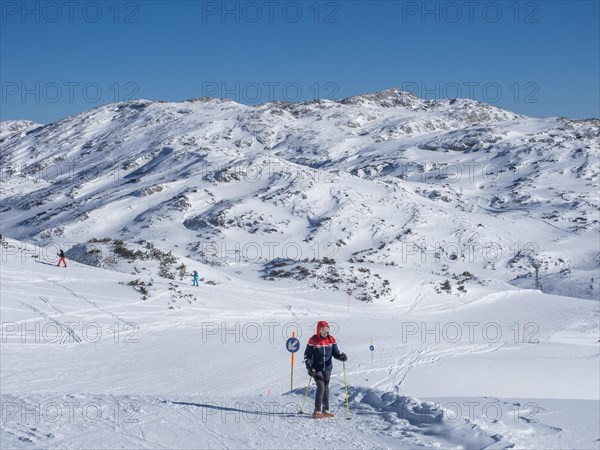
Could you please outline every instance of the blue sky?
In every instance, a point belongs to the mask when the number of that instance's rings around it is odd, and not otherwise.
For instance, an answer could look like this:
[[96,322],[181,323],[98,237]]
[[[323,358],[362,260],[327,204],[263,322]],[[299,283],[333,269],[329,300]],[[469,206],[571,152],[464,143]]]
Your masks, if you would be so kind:
[[395,87],[411,91],[424,98],[469,97],[532,116],[600,117],[600,13],[598,1],[391,1],[383,2],[287,1],[283,0],[247,2],[197,1],[91,1],[22,2],[1,0],[0,67],[1,90],[0,119],[26,119],[47,123],[107,103],[135,98],[175,101],[202,96],[226,97],[247,104],[276,100],[310,100],[314,98],[339,98]]

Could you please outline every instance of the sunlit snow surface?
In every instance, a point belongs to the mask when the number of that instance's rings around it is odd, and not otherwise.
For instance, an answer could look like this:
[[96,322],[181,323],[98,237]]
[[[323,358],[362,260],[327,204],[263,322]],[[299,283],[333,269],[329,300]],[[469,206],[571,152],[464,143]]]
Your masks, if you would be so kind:
[[[138,101],[109,105],[45,126],[24,122],[3,122],[0,127],[2,174],[0,219],[4,238],[1,269],[1,448],[599,448],[599,375],[598,120],[533,119],[467,100],[424,101],[394,90],[343,100],[295,104],[272,103],[250,108],[224,99],[173,103]],[[318,422],[298,413],[308,378],[297,353],[293,388],[290,392],[290,357],[284,342],[295,330],[303,347],[319,319],[329,320],[347,360],[350,420],[346,421],[342,363],[334,362],[332,404],[337,418]],[[130,250],[172,252],[174,280],[161,277],[159,259],[127,259],[114,252],[113,242],[87,242],[104,238],[122,239]],[[55,267],[59,246],[68,251],[68,269]],[[200,287],[191,287],[190,270],[200,271]],[[150,283],[146,300],[134,282]],[[304,412],[311,413],[314,392],[312,388]],[[535,289],[535,265],[539,265],[540,290]],[[181,278],[175,267],[183,263],[186,272]]]

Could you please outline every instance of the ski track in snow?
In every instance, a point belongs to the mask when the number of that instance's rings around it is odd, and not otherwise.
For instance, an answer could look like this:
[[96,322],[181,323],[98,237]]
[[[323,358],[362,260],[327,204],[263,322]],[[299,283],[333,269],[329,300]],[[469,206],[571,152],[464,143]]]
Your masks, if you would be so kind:
[[82,341],[80,337],[69,327],[63,323],[50,316],[44,312],[30,304],[17,299],[17,302],[30,309],[45,319],[50,321],[57,325],[61,329],[73,340],[78,343]]
[[130,327],[135,328],[135,324],[134,324],[123,319],[121,317],[105,308],[101,307],[96,303],[78,294],[71,289],[52,280],[46,279],[50,282],[69,292],[72,295],[84,301],[96,309],[120,321],[125,325]]

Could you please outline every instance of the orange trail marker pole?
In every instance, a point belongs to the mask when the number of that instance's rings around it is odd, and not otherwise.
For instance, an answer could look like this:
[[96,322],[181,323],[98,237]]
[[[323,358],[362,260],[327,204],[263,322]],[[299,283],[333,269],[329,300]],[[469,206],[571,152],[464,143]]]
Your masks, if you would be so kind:
[[[294,364],[294,352],[292,352],[291,355],[291,389],[289,390],[293,391],[293,382]],[[292,337],[295,338],[295,332],[292,332]]]

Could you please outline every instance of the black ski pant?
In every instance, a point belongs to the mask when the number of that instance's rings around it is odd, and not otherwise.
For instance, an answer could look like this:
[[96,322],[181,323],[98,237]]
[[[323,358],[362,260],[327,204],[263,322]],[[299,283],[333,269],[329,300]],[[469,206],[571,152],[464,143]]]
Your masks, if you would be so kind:
[[314,379],[317,387],[315,399],[315,411],[321,412],[322,408],[328,410],[329,408],[329,386],[331,371],[319,371],[314,375]]

